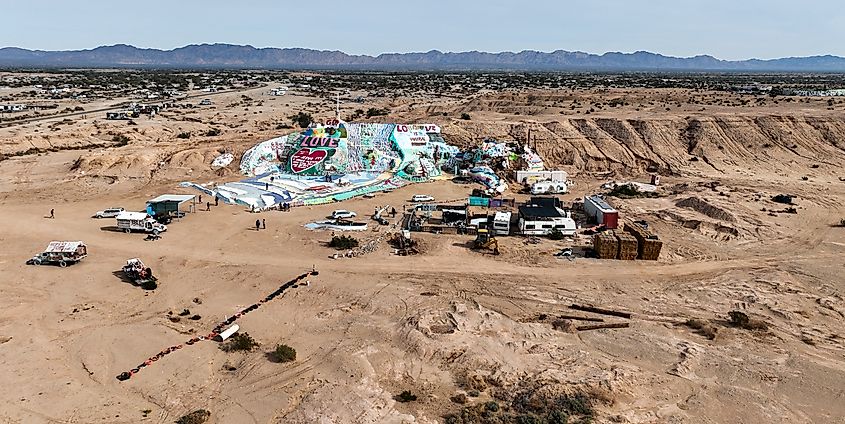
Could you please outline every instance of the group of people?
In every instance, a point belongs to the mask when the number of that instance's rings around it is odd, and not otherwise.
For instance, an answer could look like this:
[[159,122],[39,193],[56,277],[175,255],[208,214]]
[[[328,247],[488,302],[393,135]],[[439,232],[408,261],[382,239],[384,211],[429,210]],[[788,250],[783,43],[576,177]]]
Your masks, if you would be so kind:
[[264,219],[256,219],[255,223],[255,227],[256,231],[258,231],[262,229],[266,229],[266,220]]

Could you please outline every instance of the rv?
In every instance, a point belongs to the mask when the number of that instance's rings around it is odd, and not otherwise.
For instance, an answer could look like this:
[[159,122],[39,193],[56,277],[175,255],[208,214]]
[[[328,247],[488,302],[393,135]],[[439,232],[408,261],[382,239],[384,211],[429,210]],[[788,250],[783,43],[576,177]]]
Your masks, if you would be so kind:
[[166,231],[167,227],[154,219],[144,212],[123,212],[116,217],[117,221],[117,227],[127,233],[134,231],[137,231],[156,234]]
[[502,235],[506,236],[510,234],[510,227],[512,212],[496,212],[493,220],[492,231],[494,235]]

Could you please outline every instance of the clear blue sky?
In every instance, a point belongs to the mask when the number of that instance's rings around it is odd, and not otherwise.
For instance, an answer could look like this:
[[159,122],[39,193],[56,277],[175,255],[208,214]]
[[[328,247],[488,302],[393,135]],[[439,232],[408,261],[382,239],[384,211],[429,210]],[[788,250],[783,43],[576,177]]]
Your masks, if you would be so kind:
[[47,50],[71,50],[121,43],[144,47],[169,49],[195,43],[216,43],[248,44],[258,47],[301,47],[343,51],[353,54],[439,50],[458,51],[578,50],[593,53],[645,50],[675,56],[710,54],[723,59],[767,58],[824,54],[845,55],[845,6],[841,0],[416,0],[293,0],[4,0],[0,6],[0,45]]

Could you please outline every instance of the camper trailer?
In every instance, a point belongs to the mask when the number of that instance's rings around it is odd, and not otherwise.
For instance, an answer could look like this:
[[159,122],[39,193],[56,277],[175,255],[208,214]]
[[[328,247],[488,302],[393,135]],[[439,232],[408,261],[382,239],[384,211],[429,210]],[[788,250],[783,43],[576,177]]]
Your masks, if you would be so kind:
[[117,221],[117,227],[127,233],[134,231],[157,234],[166,231],[167,227],[154,219],[144,212],[123,212],[116,217]]
[[535,182],[537,183],[532,184],[531,189],[531,194],[535,195],[544,194],[566,194],[568,190],[568,186],[565,182],[547,181]]
[[27,264],[37,265],[48,264],[57,264],[62,267],[78,262],[87,256],[87,247],[82,241],[53,241],[48,244],[46,249],[42,252],[28,260]]

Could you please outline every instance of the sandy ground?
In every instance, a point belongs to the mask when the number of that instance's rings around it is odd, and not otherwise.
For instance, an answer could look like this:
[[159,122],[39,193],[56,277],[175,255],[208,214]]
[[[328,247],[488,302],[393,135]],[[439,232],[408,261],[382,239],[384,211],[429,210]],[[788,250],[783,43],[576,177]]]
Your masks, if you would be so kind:
[[[214,423],[434,423],[461,409],[450,397],[478,389],[468,406],[496,399],[505,406],[509,392],[591,393],[599,422],[648,423],[845,423],[845,358],[843,258],[845,230],[835,226],[843,217],[841,120],[823,111],[782,119],[793,128],[769,136],[775,146],[764,154],[714,115],[702,115],[697,147],[686,145],[687,115],[638,118],[666,133],[638,131],[651,153],[640,154],[605,122],[587,121],[576,138],[558,126],[582,125],[569,116],[528,121],[488,110],[474,110],[472,122],[443,122],[457,141],[481,121],[500,134],[545,128],[549,134],[540,151],[577,176],[573,192],[561,197],[568,204],[613,176],[643,177],[652,161],[665,170],[662,198],[612,200],[626,218],[647,219],[666,243],[659,262],[624,262],[579,258],[573,262],[557,260],[551,255],[572,242],[546,240],[535,246],[517,237],[503,239],[499,258],[468,250],[469,236],[421,235],[423,254],[399,258],[384,241],[374,253],[351,259],[330,260],[329,233],[306,231],[301,225],[329,214],[334,205],[257,214],[224,205],[190,214],[171,225],[161,240],[149,243],[139,234],[112,232],[113,221],[89,218],[95,211],[112,206],[141,209],[145,200],[165,192],[183,192],[175,185],[186,179],[202,182],[237,179],[234,169],[215,174],[207,165],[219,150],[239,151],[279,130],[260,124],[283,116],[303,101],[282,99],[272,113],[242,116],[247,133],[227,129],[223,136],[199,140],[137,135],[126,147],[60,151],[15,157],[0,162],[0,253],[0,420],[12,423],[168,423],[195,409],[208,409]],[[218,323],[314,265],[321,275],[237,321],[262,346],[251,353],[225,353],[213,342],[202,342],[172,353],[123,383],[114,378],[160,350],[208,332]],[[630,322],[629,328],[568,332],[553,328],[552,317],[576,313],[567,307],[575,302],[631,312],[631,319],[602,318]],[[466,196],[471,187],[440,180],[341,205],[365,216],[377,205],[403,205],[413,194],[426,193],[444,200]],[[50,240],[85,240],[91,256],[70,268],[23,265]],[[123,282],[116,272],[129,257],[141,257],[158,275],[161,287],[149,292]],[[767,324],[768,330],[743,330],[726,322],[730,310],[741,310]],[[296,348],[297,361],[287,364],[272,363],[266,355],[280,342]],[[779,193],[795,194],[798,214],[773,213],[784,208],[769,199]],[[682,324],[691,319],[707,320],[719,331],[713,340]],[[141,123],[150,134],[174,133],[182,123]],[[238,122],[228,110],[197,115],[220,124]],[[185,308],[202,318],[174,323],[167,318]],[[92,123],[83,121],[58,133],[92,133]],[[405,389],[417,394],[417,402],[399,403],[392,398]],[[698,207],[678,207],[677,201],[698,197]],[[361,235],[364,240],[384,237],[387,229]],[[256,218],[266,220],[267,230],[251,229]],[[758,123],[774,116],[768,112],[747,118]],[[811,135],[809,128],[827,128],[829,135]],[[730,140],[727,151],[715,146]],[[56,219],[44,218],[55,207]]]

